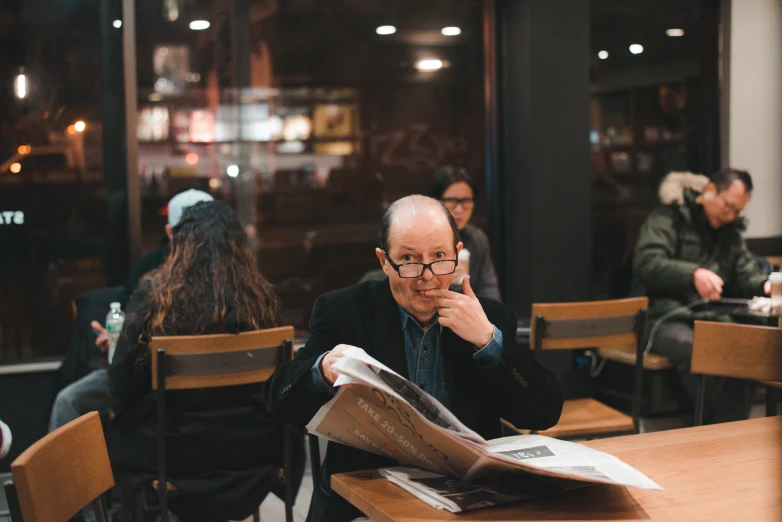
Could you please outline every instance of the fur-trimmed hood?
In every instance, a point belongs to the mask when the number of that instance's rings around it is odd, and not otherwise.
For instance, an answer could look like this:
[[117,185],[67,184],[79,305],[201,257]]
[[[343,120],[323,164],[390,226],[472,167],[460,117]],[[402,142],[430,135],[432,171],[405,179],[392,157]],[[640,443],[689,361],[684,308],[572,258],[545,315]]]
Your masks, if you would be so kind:
[[686,189],[690,189],[700,193],[709,182],[709,178],[705,175],[688,172],[671,172],[662,180],[658,193],[659,199],[662,204],[667,206],[673,204],[683,205],[685,201],[684,196]]

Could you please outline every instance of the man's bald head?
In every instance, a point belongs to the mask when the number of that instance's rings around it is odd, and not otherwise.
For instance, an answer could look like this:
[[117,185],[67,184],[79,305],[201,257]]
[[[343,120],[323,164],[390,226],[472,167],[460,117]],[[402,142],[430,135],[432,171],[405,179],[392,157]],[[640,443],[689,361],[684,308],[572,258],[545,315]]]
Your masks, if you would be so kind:
[[457,225],[452,215],[440,201],[423,195],[412,195],[400,199],[391,204],[381,219],[381,223],[379,236],[381,249],[388,253],[390,249],[389,238],[393,224],[416,222],[416,226],[424,227],[431,224],[435,221],[444,220],[450,227],[453,233],[453,245],[455,250],[460,240]]

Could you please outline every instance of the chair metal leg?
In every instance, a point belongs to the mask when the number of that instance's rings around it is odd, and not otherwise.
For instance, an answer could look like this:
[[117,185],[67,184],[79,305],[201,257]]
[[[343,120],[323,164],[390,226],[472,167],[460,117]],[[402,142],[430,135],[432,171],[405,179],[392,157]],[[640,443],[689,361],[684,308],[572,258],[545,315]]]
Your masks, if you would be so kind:
[[313,489],[317,490],[320,478],[321,464],[320,458],[319,443],[318,437],[313,434],[307,434],[310,452],[311,469],[313,484]]
[[140,488],[134,497],[135,501],[135,522],[143,522],[144,516],[144,510],[143,505],[142,492]]
[[166,450],[166,393],[165,380],[167,373],[167,364],[165,350],[161,348],[157,350],[158,371],[157,422],[158,438],[157,442],[158,464],[158,491],[160,510],[160,518],[161,522],[169,522],[168,510],[167,487]]
[[636,358],[634,372],[634,380],[632,406],[632,416],[635,434],[640,433],[641,422],[640,419],[641,406],[643,391],[643,360],[645,348],[645,344],[647,317],[647,311],[642,309],[636,316],[635,333],[636,331]]
[[20,506],[16,489],[13,483],[9,481],[4,484],[4,489],[8,505],[10,518],[11,522],[23,522]]
[[95,514],[97,522],[108,522],[108,516],[103,500],[101,496],[100,496],[90,503],[90,504]]
[[704,375],[698,376],[699,382],[698,388],[696,394],[695,408],[694,423],[695,426],[701,426],[703,423],[705,394],[706,379]]
[[284,479],[285,497],[285,504],[286,522],[293,522],[293,507],[295,500],[293,490],[293,481],[291,449],[292,438],[294,433],[291,427],[287,423],[284,427],[284,444],[283,467],[285,475]]
[[776,416],[778,411],[778,403],[780,399],[777,388],[776,389],[767,385],[766,390],[766,416]]

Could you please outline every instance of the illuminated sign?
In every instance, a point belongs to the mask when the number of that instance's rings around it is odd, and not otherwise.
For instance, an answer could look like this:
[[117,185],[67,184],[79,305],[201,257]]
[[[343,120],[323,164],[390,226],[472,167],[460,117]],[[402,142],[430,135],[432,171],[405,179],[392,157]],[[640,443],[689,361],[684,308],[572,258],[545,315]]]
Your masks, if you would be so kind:
[[21,211],[0,211],[0,225],[20,225],[24,224],[24,213]]

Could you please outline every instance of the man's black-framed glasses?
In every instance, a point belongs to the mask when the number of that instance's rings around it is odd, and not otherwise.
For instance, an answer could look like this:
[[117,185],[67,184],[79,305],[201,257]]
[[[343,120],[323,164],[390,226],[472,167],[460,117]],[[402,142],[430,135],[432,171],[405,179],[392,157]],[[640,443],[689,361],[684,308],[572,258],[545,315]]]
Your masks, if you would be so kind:
[[413,263],[397,264],[391,260],[387,253],[384,250],[384,254],[389,263],[399,275],[402,278],[417,278],[421,276],[427,268],[436,276],[448,275],[454,273],[458,262],[457,260],[446,260],[436,261],[428,264],[422,263]]

